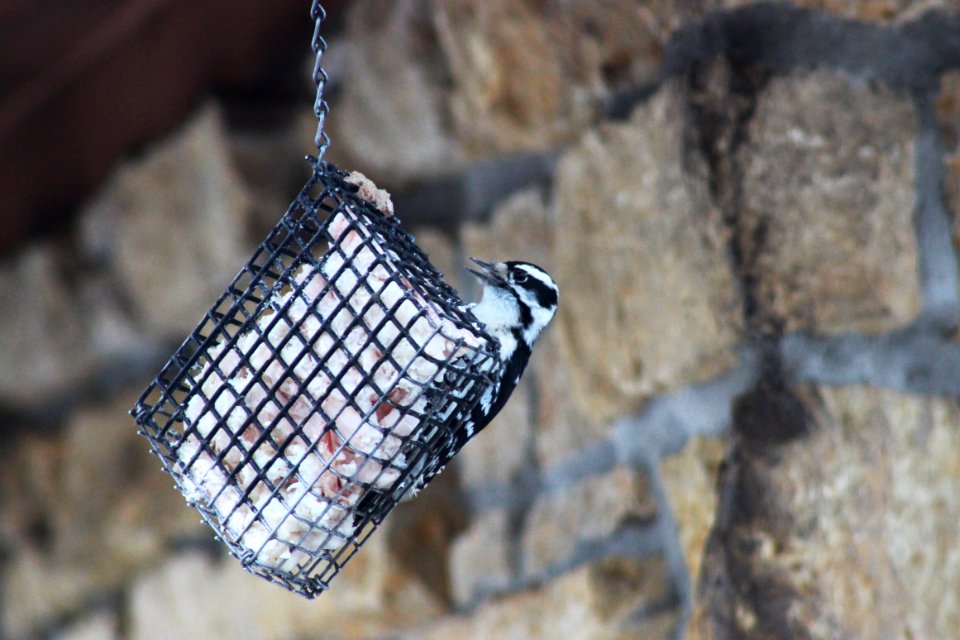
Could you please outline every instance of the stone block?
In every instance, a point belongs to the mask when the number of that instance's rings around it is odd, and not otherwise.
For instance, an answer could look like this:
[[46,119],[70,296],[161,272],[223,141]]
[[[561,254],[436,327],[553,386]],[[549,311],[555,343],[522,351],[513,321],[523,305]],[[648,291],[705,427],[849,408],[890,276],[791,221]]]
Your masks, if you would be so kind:
[[313,140],[316,132],[317,122],[311,110],[298,103],[295,109],[286,105],[256,112],[254,126],[231,126],[227,132],[230,161],[248,194],[249,216],[249,235],[256,240],[267,236],[279,220],[312,173],[312,169],[304,157],[317,154]]
[[703,436],[696,436],[690,440],[678,454],[660,460],[659,472],[666,499],[673,516],[692,585],[697,584],[704,550],[715,520],[718,498],[716,489],[721,465],[724,459],[727,445],[723,439]]
[[945,201],[948,213],[952,216],[955,239],[960,240],[960,70],[944,74],[941,78],[940,94],[936,104],[936,110],[944,141]]
[[217,638],[254,638],[266,640],[293,640],[306,637],[355,638],[383,637],[440,615],[443,607],[434,596],[392,560],[383,531],[374,535],[337,578],[332,589],[312,601],[293,595],[282,588],[247,574],[233,558],[214,559],[200,553],[186,553],[171,558],[153,571],[141,577],[132,587],[127,614],[130,640],[159,640],[173,637],[185,640]]
[[669,606],[668,579],[665,563],[659,558],[638,559],[617,557],[593,565],[582,567],[549,582],[541,587],[486,602],[468,616],[447,617],[437,623],[406,634],[404,640],[438,640],[452,638],[460,640],[477,640],[493,638],[500,640],[532,640],[554,638],[577,640],[626,640],[639,637],[655,640],[672,638],[679,619],[679,611]]
[[96,354],[92,344],[93,324],[75,290],[68,284],[66,265],[55,248],[50,244],[34,246],[12,260],[0,270],[0,335],[5,336],[0,343],[0,403],[23,409],[46,408],[83,380],[96,363]]
[[106,610],[87,614],[52,636],[53,640],[121,640],[119,621],[114,611]]
[[626,0],[584,1],[437,0],[434,4],[434,18],[438,39],[454,85],[449,105],[459,139],[470,156],[553,148],[572,139],[596,117],[603,98],[622,85],[636,86],[656,79],[662,48],[683,3],[653,2],[640,7]]
[[659,71],[661,53],[668,36],[686,18],[704,13],[698,2],[656,1],[640,7],[628,0],[576,1],[437,0],[431,3],[364,0],[350,5],[345,38],[330,48],[347,52],[331,62],[331,72],[345,79],[343,96],[333,103],[329,128],[334,144],[330,147],[333,158],[378,177],[388,186],[443,173],[474,159],[494,154],[550,149],[569,141],[596,119],[605,98],[624,86],[633,87],[654,81]]
[[347,12],[345,37],[331,42],[331,53],[341,49],[345,52],[339,59],[333,59],[331,72],[343,77],[343,95],[333,101],[327,130],[331,136],[330,158],[343,166],[361,170],[387,189],[412,180],[434,176],[463,164],[463,154],[450,124],[448,80],[444,57],[438,51],[439,46],[429,3],[412,0],[363,0],[350,3]]
[[[446,604],[452,600],[452,570],[450,566],[452,545],[457,536],[468,527],[468,506],[459,485],[457,476],[450,468],[444,473],[433,479],[428,487],[414,499],[401,504],[391,512],[383,527],[373,535],[383,537],[389,553],[388,560],[394,572],[402,575],[404,579],[395,581],[396,592],[388,590],[388,597],[394,600],[401,600],[409,582],[416,586],[410,592],[413,596],[424,590],[439,602]],[[411,606],[418,606],[414,601]]]
[[451,235],[430,227],[421,227],[412,231],[417,244],[424,252],[434,266],[444,274],[444,280],[459,290],[459,285],[464,272],[465,266],[459,259],[456,243]]
[[173,338],[193,329],[252,253],[253,244],[247,236],[250,213],[250,198],[232,163],[227,136],[219,113],[213,106],[203,109],[173,138],[149,150],[144,157],[124,165],[81,214],[82,242],[87,258],[105,266],[124,292],[148,335]]
[[121,395],[116,401],[78,411],[60,435],[23,437],[11,443],[9,463],[0,475],[0,494],[6,497],[0,505],[0,532],[9,553],[7,570],[3,572],[4,624],[13,638],[25,635],[74,613],[93,600],[119,588],[134,573],[156,562],[175,539],[212,535],[174,487],[172,479],[163,472],[127,412],[134,399],[133,393]]
[[534,187],[522,190],[508,197],[492,211],[489,221],[485,223],[470,222],[461,226],[461,240],[466,256],[489,261],[519,260],[536,264],[552,274],[555,270],[554,243],[554,218],[545,200],[546,195],[542,189]]
[[69,613],[76,613],[89,604],[88,597],[96,591],[95,579],[76,565],[57,565],[40,547],[23,545],[13,548],[0,573],[1,586],[4,597],[4,606],[0,611],[0,636],[20,640],[37,637],[40,631],[49,627]]
[[467,605],[486,594],[506,590],[515,578],[511,564],[511,544],[513,544],[510,517],[506,511],[501,509],[484,513],[471,523],[470,527],[455,540],[450,552],[450,566],[452,590],[455,602],[461,605]]
[[[838,17],[865,22],[884,24],[898,24],[914,20],[926,12],[934,10],[955,11],[957,6],[950,0],[795,0],[792,4],[811,9],[823,11]],[[723,6],[733,8],[753,4],[750,0],[724,0]]]
[[876,638],[880,637],[931,638],[952,637],[960,626],[960,563],[955,544],[960,532],[960,410],[954,401],[859,387],[834,388],[807,386],[780,391],[781,400],[766,403],[766,412],[740,414],[735,427],[739,435],[724,472],[719,511],[729,516],[715,527],[703,562],[695,622],[700,638]]
[[881,85],[862,83],[829,71],[805,71],[774,77],[761,91],[737,155],[742,171],[742,190],[737,233],[746,271],[756,277],[755,293],[762,320],[788,331],[883,333],[911,322],[920,311],[917,246],[914,230],[914,163],[915,115],[910,97]]
[[[526,373],[536,390],[532,407],[537,461],[541,470],[548,471],[562,466],[565,462],[577,457],[585,450],[607,440],[611,434],[607,424],[587,415],[570,392],[573,377],[569,365],[562,357],[557,328],[555,327],[541,336]],[[562,297],[561,304],[566,302]]]
[[539,499],[531,508],[527,516],[522,536],[523,575],[534,579],[545,575],[552,569],[573,558],[582,544],[598,542],[611,535],[622,525],[639,521],[652,521],[656,514],[656,505],[646,472],[619,466],[610,473],[585,479],[572,486],[553,491]]
[[[93,560],[109,574],[119,570],[123,576],[135,568],[153,563],[170,541],[180,538],[206,534],[207,529],[200,524],[199,515],[189,507],[174,486],[172,478],[161,471],[159,460],[150,453],[148,441],[137,433],[137,427],[127,412],[139,394],[139,390],[118,395],[109,403],[82,409],[74,413],[64,432],[62,464],[54,480],[58,485],[50,519],[59,555],[85,560]],[[85,550],[100,548],[95,558],[84,558]]]
[[685,152],[684,117],[687,96],[678,82],[670,82],[634,113],[629,123],[605,125],[585,135],[560,161],[555,186],[557,277],[563,292],[556,328],[573,384],[571,388],[584,412],[597,422],[637,409],[650,395],[668,392],[715,376],[735,364],[742,302],[728,254],[723,223],[710,198],[704,164]]
[[133,319],[107,276],[89,271],[67,243],[41,241],[12,257],[0,270],[0,335],[5,336],[0,345],[0,404],[30,414],[40,415],[49,420],[66,402],[98,385],[105,369],[119,362],[132,362],[144,357],[153,357],[151,344],[145,342]]

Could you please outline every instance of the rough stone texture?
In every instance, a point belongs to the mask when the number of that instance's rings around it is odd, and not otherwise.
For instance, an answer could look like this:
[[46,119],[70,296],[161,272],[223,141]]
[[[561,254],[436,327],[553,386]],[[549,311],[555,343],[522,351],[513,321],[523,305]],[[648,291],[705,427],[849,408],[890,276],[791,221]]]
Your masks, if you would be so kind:
[[[465,265],[458,259],[456,243],[450,235],[428,227],[421,227],[412,231],[417,244],[426,254],[433,265],[444,274],[444,279],[455,288],[459,290],[461,279],[465,274]],[[402,221],[402,211],[400,215]]]
[[57,566],[39,549],[34,546],[21,546],[12,548],[16,555],[3,566],[4,609],[0,613],[0,629],[6,638],[18,640],[36,637],[38,630],[61,618],[66,613],[79,611],[90,604],[88,596],[98,590],[92,578],[76,565]]
[[679,540],[687,566],[691,584],[697,584],[703,555],[709,535],[714,525],[718,499],[717,492],[718,474],[727,449],[724,439],[702,436],[691,439],[680,453],[663,459],[660,464],[659,473],[666,497],[677,527]]
[[[83,558],[85,550],[100,547],[97,562],[109,565],[117,563],[124,572],[154,560],[166,542],[177,537],[206,533],[197,516],[173,487],[172,479],[161,471],[159,462],[149,451],[149,443],[140,435],[128,412],[138,392],[120,394],[109,404],[76,412],[66,429],[62,464],[54,480],[58,485],[55,505],[50,515],[53,535],[60,553],[65,557]],[[103,562],[112,556],[113,562]]]
[[555,220],[545,201],[546,194],[540,188],[530,188],[518,192],[507,198],[492,212],[488,223],[467,223],[461,227],[461,239],[466,255],[490,261],[507,260],[521,260],[539,265],[552,274],[555,270],[554,242]]
[[9,406],[25,407],[38,405],[51,396],[55,397],[79,383],[95,361],[90,345],[91,326],[76,294],[64,281],[65,266],[52,245],[44,245],[27,250],[13,262],[0,270],[0,334],[3,338],[0,342],[0,401]]
[[371,537],[361,554],[357,555],[337,579],[337,587],[310,602],[247,574],[233,558],[215,559],[196,553],[175,556],[156,570],[142,577],[133,587],[128,610],[129,640],[144,640],[229,638],[267,640],[291,640],[307,637],[325,637],[351,639],[381,636],[437,616],[442,610],[436,598],[396,566],[388,554],[384,535]]
[[725,472],[719,518],[704,560],[696,623],[702,638],[952,638],[960,626],[960,555],[956,543],[960,530],[960,410],[953,401],[909,396],[862,387],[803,387],[753,399],[751,409],[736,421],[740,437]]
[[54,640],[119,640],[121,637],[119,633],[119,622],[116,615],[112,611],[106,610],[90,614],[71,624],[53,636]]
[[511,542],[510,515],[504,510],[495,510],[482,514],[471,523],[470,528],[455,541],[451,549],[450,566],[454,601],[463,606],[488,593],[500,591],[509,587],[514,577],[511,566],[509,546]]
[[960,72],[956,71],[942,76],[940,94],[936,105],[937,113],[944,139],[945,199],[948,212],[953,216],[955,238],[960,242]]
[[388,187],[413,179],[438,174],[462,163],[462,153],[450,124],[448,82],[442,54],[438,55],[437,35],[432,21],[429,3],[416,0],[362,0],[350,3],[345,38],[331,42],[330,50],[345,49],[340,68],[331,70],[344,78],[343,95],[333,103],[327,129],[331,137],[331,159],[371,175]]
[[685,95],[677,83],[671,82],[635,113],[628,124],[606,125],[588,134],[563,157],[557,172],[554,196],[556,210],[557,275],[565,294],[558,313],[557,328],[577,398],[587,414],[598,422],[635,409],[651,394],[662,393],[717,375],[735,363],[741,302],[726,249],[718,212],[710,205],[703,167],[688,170],[696,158],[685,158],[683,122]]
[[373,535],[383,538],[389,552],[389,562],[396,565],[394,572],[398,577],[390,576],[395,585],[384,587],[389,596],[391,589],[405,589],[408,582],[415,585],[415,590],[424,590],[437,602],[446,606],[452,599],[450,556],[452,542],[467,526],[467,505],[454,470],[448,468],[444,473],[434,479],[426,489],[413,500],[400,505],[391,512],[386,524]]
[[228,144],[218,110],[208,106],[168,142],[149,151],[143,159],[123,167],[82,215],[84,249],[90,258],[111,269],[148,331],[165,337],[178,337],[195,326],[248,258],[253,244],[245,238],[250,211],[249,198],[231,163]]
[[912,321],[920,310],[917,249],[913,225],[915,203],[913,194],[915,118],[909,97],[879,85],[866,85],[829,71],[814,71],[773,78],[761,92],[738,154],[742,169],[742,197],[738,234],[746,271],[757,280],[755,294],[764,319],[788,331],[803,330],[830,333],[846,331],[885,332]]
[[[558,336],[560,330],[555,326],[539,339],[535,355],[531,359],[526,376],[535,386],[534,410],[535,448],[538,466],[545,471],[556,469],[609,437],[608,425],[588,416],[570,392],[572,381],[571,367],[563,358]],[[562,297],[561,304],[566,304],[566,297]]]
[[455,85],[450,105],[458,135],[469,154],[476,155],[548,148],[569,140],[596,116],[600,100],[621,83],[635,86],[656,79],[662,47],[686,3],[649,3],[642,6],[623,0],[578,0],[574,2],[521,0],[434,0],[436,28]]
[[[866,22],[889,23],[903,23],[914,19],[928,11],[936,10],[956,12],[957,8],[956,0],[794,0],[790,3],[803,7],[820,10],[845,18]],[[723,5],[729,8],[754,4],[749,0],[724,0]]]
[[646,472],[619,466],[608,474],[589,478],[574,485],[550,493],[543,497],[531,508],[525,524],[522,539],[524,575],[538,577],[571,558],[582,544],[601,540],[612,534],[622,525],[651,520],[656,516],[656,504],[650,489]]
[[234,125],[227,130],[230,159],[247,192],[250,212],[250,236],[259,242],[274,227],[311,174],[311,167],[305,160],[306,155],[316,155],[317,150],[313,142],[317,124],[311,110],[302,107],[295,110],[276,108],[243,115],[243,119],[252,119],[256,125],[255,130]]
[[954,234],[957,240],[960,241],[960,147],[957,152],[949,153],[945,159],[946,167],[946,202],[953,217],[955,230]]
[[0,343],[0,405],[40,416],[53,416],[64,405],[98,384],[98,373],[117,362],[132,362],[144,357],[150,350],[109,278],[90,269],[67,244],[50,242],[34,245],[0,268],[0,335],[4,336]]
[[[500,640],[530,640],[560,638],[575,640],[625,640],[639,638],[654,640],[671,638],[678,619],[678,611],[669,607],[670,595],[663,589],[667,581],[665,563],[659,558],[635,559],[616,558],[581,568],[554,580],[541,588],[520,593],[505,599],[488,601],[470,616],[447,618],[437,624],[405,635],[405,640],[486,640],[494,637]],[[649,614],[639,619],[631,617],[645,611]]]
[[[773,5],[715,17],[697,25],[688,19],[741,0],[399,0],[355,0],[347,34],[330,44],[332,160],[363,170],[394,191],[404,182],[412,201],[436,199],[438,213],[485,213],[505,187],[542,176],[557,151],[565,154],[555,183],[506,198],[489,221],[461,231],[462,248],[435,232],[417,230],[418,241],[454,282],[466,280],[463,257],[531,259],[552,271],[563,288],[560,319],[543,337],[521,387],[501,418],[415,501],[399,506],[321,599],[309,603],[243,572],[175,492],[124,413],[134,394],[112,407],[87,407],[120,363],[143,368],[160,354],[137,346],[180,339],[210,304],[301,185],[314,127],[304,102],[282,115],[284,95],[227,95],[229,125],[208,110],[173,142],[135,158],[86,210],[81,233],[11,258],[0,270],[0,430],[28,429],[50,396],[60,396],[57,408],[81,414],[40,434],[0,441],[7,459],[0,469],[0,634],[5,638],[379,638],[673,638],[682,578],[668,524],[658,519],[645,473],[611,465],[619,458],[655,464],[694,580],[702,583],[697,605],[700,638],[943,638],[957,635],[958,410],[952,403],[866,389],[781,388],[773,357],[785,348],[803,376],[835,384],[866,379],[916,390],[925,352],[943,346],[944,370],[959,364],[951,338],[925,322],[880,340],[861,337],[756,342],[756,317],[786,331],[883,333],[912,321],[919,306],[912,208],[920,201],[921,261],[929,312],[934,268],[954,266],[946,244],[929,243],[938,147],[931,128],[917,130],[911,99],[862,78],[909,82],[925,118],[924,83],[951,64],[953,22],[938,15],[904,26],[935,0],[798,0],[843,16],[898,24],[888,29]],[[939,99],[949,207],[960,213],[956,71],[946,74]],[[730,389],[755,375],[762,381],[736,405],[730,457],[720,464],[725,442],[690,436],[719,429]],[[642,84],[657,77],[661,43],[681,24],[688,39],[673,40],[667,79],[648,97]],[[623,115],[631,96],[643,103],[629,122],[598,124],[603,106]],[[708,58],[727,71],[698,94]],[[735,383],[697,387],[736,365]],[[685,440],[688,447],[669,460],[655,457]],[[491,154],[538,150],[503,163]],[[855,78],[797,69],[847,69]],[[636,557],[661,545],[669,559]],[[636,413],[648,396],[662,393],[649,412]],[[745,341],[762,356],[736,358]]]
[[133,404],[134,394],[126,394],[109,404],[77,412],[61,436],[23,439],[10,447],[13,452],[0,475],[0,494],[23,498],[0,502],[0,536],[13,552],[2,574],[4,598],[3,627],[13,637],[23,636],[44,622],[72,612],[126,581],[131,574],[157,560],[174,538],[210,535],[197,514],[188,508],[169,477],[162,472],[126,411]]

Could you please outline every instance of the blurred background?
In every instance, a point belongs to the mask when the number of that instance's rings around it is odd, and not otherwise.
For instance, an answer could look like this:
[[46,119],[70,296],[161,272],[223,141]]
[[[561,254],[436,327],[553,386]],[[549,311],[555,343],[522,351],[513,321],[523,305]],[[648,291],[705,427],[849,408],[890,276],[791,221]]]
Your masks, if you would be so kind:
[[508,407],[417,500],[397,508],[325,594],[309,602],[243,572],[181,498],[126,411],[276,222],[307,178],[314,137],[310,0],[99,0],[87,2],[0,0],[0,453],[0,639],[138,640],[169,638],[334,639],[547,638],[960,638],[960,350],[955,339],[960,306],[955,242],[960,193],[960,6],[953,0],[820,0],[751,4],[736,0],[346,0],[327,2],[330,161],[363,172],[392,193],[399,217],[451,283],[474,296],[463,267],[466,257],[527,260],[544,266],[561,284],[561,308]]

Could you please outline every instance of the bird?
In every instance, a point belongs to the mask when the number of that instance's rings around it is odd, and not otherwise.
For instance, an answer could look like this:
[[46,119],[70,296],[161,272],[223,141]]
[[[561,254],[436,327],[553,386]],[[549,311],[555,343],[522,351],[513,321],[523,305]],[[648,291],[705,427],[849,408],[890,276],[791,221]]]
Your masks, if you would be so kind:
[[480,301],[468,307],[487,333],[496,340],[501,375],[498,383],[486,389],[472,409],[466,420],[443,439],[434,455],[424,461],[422,471],[412,474],[412,486],[406,497],[411,497],[426,486],[466,444],[489,424],[506,404],[520,380],[529,360],[535,342],[554,317],[559,303],[559,288],[551,276],[539,266],[526,262],[514,261],[490,263],[470,258],[480,269],[466,269],[479,279],[483,287]]
[[444,434],[427,455],[415,455],[423,450],[422,445],[411,445],[406,458],[419,458],[402,480],[389,493],[369,492],[358,506],[356,516],[380,522],[397,502],[405,502],[414,497],[442,472],[451,459],[458,454],[465,444],[485,428],[506,404],[519,382],[528,363],[535,342],[554,317],[559,303],[559,289],[553,278],[539,266],[527,262],[513,261],[490,263],[470,257],[479,269],[466,269],[479,279],[482,285],[480,301],[467,306],[487,334],[495,339],[500,375],[497,383],[485,389],[463,422]]
[[480,301],[471,307],[471,311],[485,329],[499,344],[497,355],[503,370],[499,386],[484,395],[472,413],[471,420],[464,425],[464,436],[469,440],[487,426],[505,405],[521,378],[530,357],[535,342],[554,317],[559,301],[559,289],[554,279],[541,268],[530,263],[513,261],[497,263],[489,263],[470,258],[481,270],[467,269],[484,284]]

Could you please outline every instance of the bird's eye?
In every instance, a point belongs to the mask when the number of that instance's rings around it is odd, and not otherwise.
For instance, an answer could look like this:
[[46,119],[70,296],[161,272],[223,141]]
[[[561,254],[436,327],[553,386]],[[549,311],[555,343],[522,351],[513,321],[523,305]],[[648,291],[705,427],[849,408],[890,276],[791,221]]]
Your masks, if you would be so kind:
[[524,272],[520,271],[515,274],[513,279],[517,283],[521,284],[527,282],[529,278],[528,274]]

